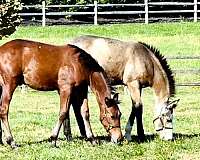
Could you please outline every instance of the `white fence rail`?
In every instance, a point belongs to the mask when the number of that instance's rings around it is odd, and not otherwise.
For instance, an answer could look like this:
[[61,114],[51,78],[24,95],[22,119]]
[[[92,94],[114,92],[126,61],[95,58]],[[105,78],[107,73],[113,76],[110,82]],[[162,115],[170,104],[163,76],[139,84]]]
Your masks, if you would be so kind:
[[[94,24],[97,25],[98,23],[98,15],[107,15],[124,14],[128,15],[139,14],[143,14],[144,16],[144,21],[146,24],[149,23],[149,14],[162,13],[171,13],[169,14],[176,13],[193,13],[193,18],[194,22],[197,22],[198,18],[198,14],[200,11],[197,6],[200,4],[200,2],[197,1],[199,0],[193,0],[195,1],[190,3],[186,2],[148,2],[148,0],[144,0],[144,3],[136,4],[98,4],[97,1],[94,1],[94,4],[78,5],[46,5],[44,0],[41,5],[26,5],[22,7],[25,8],[37,8],[41,9],[41,13],[19,13],[20,16],[42,16],[42,26],[46,26],[46,16],[58,16],[77,15],[93,15],[94,17]],[[52,8],[71,8],[73,7],[92,7],[95,9],[91,12],[47,12],[47,9]],[[117,6],[138,7],[142,7],[143,9],[144,10],[136,11],[98,11],[99,6],[100,7],[115,7],[113,6]],[[193,9],[183,10],[164,10],[154,11],[150,10],[150,6],[151,8],[153,6],[193,6]]]

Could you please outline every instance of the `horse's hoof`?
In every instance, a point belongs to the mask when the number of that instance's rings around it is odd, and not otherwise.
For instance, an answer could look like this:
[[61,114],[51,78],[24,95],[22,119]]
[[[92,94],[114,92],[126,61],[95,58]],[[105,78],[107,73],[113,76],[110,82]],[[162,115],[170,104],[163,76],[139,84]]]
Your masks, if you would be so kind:
[[72,135],[68,135],[66,136],[65,136],[67,141],[72,141]]
[[50,142],[58,140],[57,139],[57,137],[52,135],[53,136],[50,136],[48,140]]
[[20,148],[20,145],[15,143],[16,142],[12,142],[11,144],[11,148],[14,149],[18,148],[19,146]]
[[57,137],[53,136],[51,136],[48,140],[51,144],[52,147],[59,148],[56,144],[57,140]]
[[94,145],[99,145],[100,143],[98,140],[93,137],[91,138],[87,138],[87,142],[88,140],[92,145],[96,146]]
[[57,145],[56,140],[52,140],[51,142],[51,146],[54,148],[59,148]]
[[132,141],[132,139],[130,135],[125,135],[124,137],[124,141],[125,140],[128,142]]
[[59,148],[59,146],[57,146],[56,142],[52,142],[51,144],[52,148]]
[[95,146],[95,145],[99,145],[100,143],[97,139],[93,139],[91,142],[91,144]]
[[141,143],[145,142],[145,135],[141,135],[143,136],[138,136],[138,143]]
[[125,145],[129,144],[129,141],[126,139],[124,139],[123,142],[123,144],[127,144]]

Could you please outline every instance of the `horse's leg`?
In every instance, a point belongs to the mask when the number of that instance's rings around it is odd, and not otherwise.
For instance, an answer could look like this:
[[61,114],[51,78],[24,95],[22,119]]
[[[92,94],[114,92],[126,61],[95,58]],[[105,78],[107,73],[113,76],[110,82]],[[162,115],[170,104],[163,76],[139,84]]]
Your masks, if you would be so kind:
[[[79,127],[80,133],[82,137],[86,137],[87,136],[86,134],[85,127],[82,115],[81,114],[81,104],[77,105],[73,105],[73,107],[76,119]],[[63,125],[64,134],[67,140],[71,140],[72,138],[71,129],[70,122],[70,118],[69,113],[68,111],[66,120],[64,120]]]
[[68,111],[66,117],[66,118],[63,123],[63,131],[67,141],[71,141],[72,139],[71,127],[70,122],[70,117],[69,112],[71,111]]
[[85,127],[86,135],[89,140],[90,140],[93,145],[96,145],[98,142],[95,140],[94,135],[92,131],[89,119],[90,114],[89,116],[88,100],[86,97],[83,101],[83,103],[81,107],[81,112],[83,119]]
[[[72,98],[72,104],[76,119],[79,127],[80,133],[82,137],[86,137],[87,136],[86,134],[85,127],[82,115],[81,114],[81,108],[82,108],[81,106],[83,102],[83,100],[79,98],[81,97],[79,96],[84,96],[81,94],[84,89],[81,89],[79,86],[80,90],[76,90]],[[71,140],[72,138],[70,122],[70,119],[69,110],[67,116],[66,120],[64,120],[63,124],[64,134],[67,140]],[[77,95],[76,96],[76,91],[79,94]],[[87,97],[87,92],[86,95]]]
[[[82,134],[84,133],[86,138],[87,136],[88,140],[90,140],[92,144],[97,144],[97,143],[94,137],[91,127],[89,119],[89,114],[88,101],[87,97],[88,89],[87,85],[83,85],[80,89],[76,94],[73,99],[73,106],[76,117],[77,121],[79,124],[80,133],[82,130],[83,133],[80,134],[84,135]],[[78,117],[80,118],[77,119],[77,117]],[[80,126],[81,123],[81,128]],[[78,112],[78,116],[77,114]]]
[[76,119],[79,127],[80,133],[82,137],[86,137],[87,136],[86,131],[85,125],[84,124],[84,120],[82,116],[81,111],[82,106],[81,106],[83,102],[82,100],[78,99],[80,97],[77,96],[77,103],[75,106],[73,102],[73,107]]
[[1,119],[0,122],[0,144],[3,144],[2,137],[2,130],[1,123]]
[[54,141],[54,146],[56,146],[56,143],[60,129],[63,122],[66,118],[69,111],[70,101],[72,87],[69,85],[64,85],[63,88],[60,88],[60,107],[59,118],[56,125],[53,130],[52,133],[51,137],[50,138],[51,141]]
[[18,146],[15,142],[13,138],[9,124],[8,118],[8,114],[10,102],[12,98],[12,95],[17,85],[16,84],[14,80],[13,80],[11,81],[9,82],[11,83],[6,83],[8,84],[2,86],[2,96],[0,110],[0,117],[2,121],[3,127],[5,134],[7,143],[10,145],[11,145],[12,148],[16,148]]
[[131,139],[131,134],[132,128],[134,121],[134,120],[136,116],[137,127],[137,131],[138,137],[140,141],[143,141],[145,136],[144,135],[144,131],[143,127],[142,118],[143,108],[141,98],[141,89],[139,83],[140,82],[134,81],[130,83],[127,83],[128,89],[129,89],[132,100],[132,110],[128,121],[125,130],[125,137],[129,142]]

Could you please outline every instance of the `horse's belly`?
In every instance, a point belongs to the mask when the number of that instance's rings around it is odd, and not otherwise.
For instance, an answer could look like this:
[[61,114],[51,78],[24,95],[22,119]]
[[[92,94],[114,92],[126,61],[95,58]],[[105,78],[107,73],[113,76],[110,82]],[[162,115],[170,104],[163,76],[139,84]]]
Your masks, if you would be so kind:
[[57,86],[54,82],[50,81],[46,81],[42,80],[44,81],[38,80],[38,81],[35,79],[31,80],[30,78],[23,80],[25,81],[25,85],[26,84],[30,87],[37,90],[46,91],[56,90],[57,88]]
[[50,75],[47,74],[43,74],[32,71],[33,72],[28,72],[24,74],[24,80],[25,84],[26,84],[32,88],[38,90],[42,90],[46,91],[51,90],[56,90],[57,88],[57,81],[56,77],[54,78]]

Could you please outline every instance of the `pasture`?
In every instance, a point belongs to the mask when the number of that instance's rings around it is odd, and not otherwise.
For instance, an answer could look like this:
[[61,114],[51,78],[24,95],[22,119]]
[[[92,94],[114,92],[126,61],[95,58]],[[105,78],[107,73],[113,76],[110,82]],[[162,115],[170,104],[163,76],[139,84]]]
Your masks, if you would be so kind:
[[[153,93],[149,88],[145,89],[143,93],[144,109],[144,127],[147,140],[143,143],[138,144],[134,125],[133,139],[129,144],[115,145],[107,141],[107,135],[99,120],[99,109],[97,105],[95,97],[91,94],[89,96],[89,102],[91,117],[90,117],[92,128],[95,134],[100,141],[100,145],[94,146],[79,137],[79,131],[72,110],[71,111],[71,118],[73,141],[69,142],[65,141],[62,132],[58,142],[59,148],[53,148],[47,140],[51,134],[51,131],[57,119],[59,108],[59,99],[56,92],[40,92],[29,89],[27,93],[22,93],[17,89],[11,102],[9,119],[15,140],[22,146],[12,151],[8,146],[0,146],[0,159],[65,159],[120,159],[199,159],[200,153],[200,112],[199,103],[200,87],[177,87],[176,97],[181,99],[175,111],[175,141],[164,142],[159,139],[154,130],[153,122],[154,102]],[[85,34],[90,34],[110,37],[129,41],[133,40],[146,42],[158,48],[163,55],[167,57],[178,56],[200,56],[200,27],[200,23],[183,23],[171,23],[151,24],[147,25],[143,24],[128,24],[106,25],[94,26],[90,25],[58,26],[50,26],[45,28],[34,26],[21,27],[12,35],[8,38],[3,39],[0,43],[2,44],[12,39],[18,38],[35,40],[48,43],[57,44],[63,44],[68,42],[77,36]],[[181,70],[200,69],[200,60],[168,60],[172,70]],[[119,89],[121,102],[120,109],[122,113],[121,123],[123,133],[131,108],[130,96]],[[200,74],[186,74],[179,73],[175,74],[176,83],[189,82],[200,82]]]

